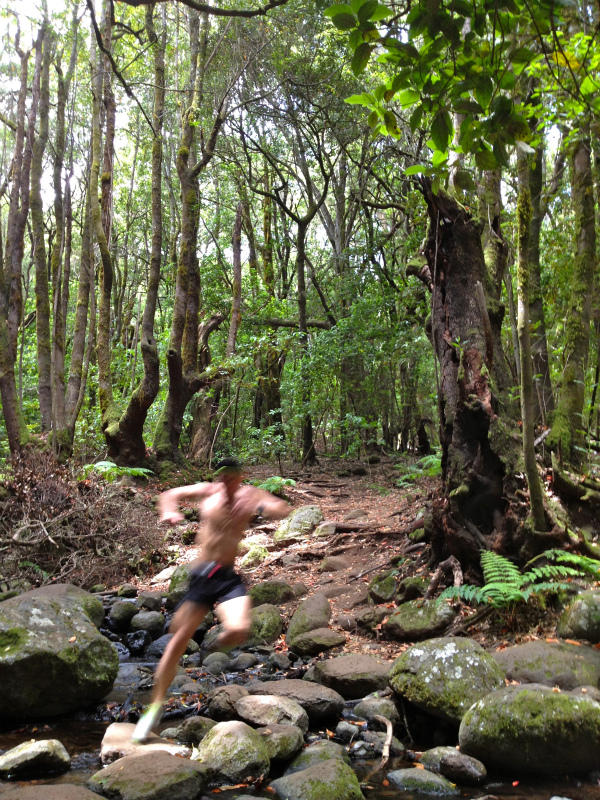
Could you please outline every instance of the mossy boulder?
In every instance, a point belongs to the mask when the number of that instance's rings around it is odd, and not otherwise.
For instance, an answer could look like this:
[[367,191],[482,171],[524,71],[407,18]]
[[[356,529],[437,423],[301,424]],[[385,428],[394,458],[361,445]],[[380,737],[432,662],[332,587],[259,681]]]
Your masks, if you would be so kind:
[[396,597],[396,603],[400,605],[409,601],[417,599],[424,596],[429,585],[429,579],[419,576],[412,576],[403,579],[398,586],[398,591]]
[[255,780],[268,774],[270,764],[269,751],[261,735],[242,721],[229,721],[220,723],[210,730],[200,743],[194,756],[193,760],[207,769],[213,781],[219,782],[238,783],[248,780]]
[[165,617],[158,611],[141,611],[133,617],[131,621],[131,631],[147,631],[154,640],[158,639],[163,633],[165,626]]
[[334,759],[350,765],[350,759],[344,747],[338,744],[328,740],[320,740],[305,748],[288,766],[285,771],[285,775],[290,775],[329,760]]
[[257,544],[253,544],[248,549],[248,550],[241,560],[240,563],[242,567],[246,568],[258,565],[268,557],[269,553],[266,547]]
[[504,673],[491,656],[478,644],[472,640],[442,637],[409,647],[391,666],[389,682],[394,691],[425,712],[445,721],[458,725],[466,712],[475,701],[504,685]]
[[375,657],[361,654],[348,654],[329,659],[316,663],[314,677],[315,681],[335,690],[346,699],[360,699],[373,692],[385,689],[387,687],[391,663]]
[[494,652],[493,657],[505,673],[507,678],[522,683],[537,683],[552,687],[557,686],[564,690],[570,690],[580,686],[600,686],[600,651],[588,646],[579,646],[561,642],[549,642],[540,640],[525,643]]
[[35,591],[37,599],[44,597],[50,600],[64,601],[71,606],[78,607],[83,613],[93,624],[97,628],[101,628],[105,617],[104,608],[100,599],[94,596],[77,586],[69,584],[54,584],[46,586],[19,595],[24,598]]
[[315,683],[297,679],[284,679],[272,681],[254,681],[247,684],[246,689],[249,694],[256,695],[270,695],[290,697],[305,709],[311,724],[318,724],[338,717],[342,712],[344,705],[344,701],[341,695],[333,690]]
[[262,737],[268,751],[271,760],[286,761],[292,757],[304,747],[304,736],[302,731],[297,726],[272,723],[265,727],[257,728],[257,733]]
[[263,695],[248,695],[237,700],[235,704],[235,712],[242,720],[260,727],[268,727],[275,724],[298,727],[304,735],[308,730],[308,715],[302,706],[291,698],[283,696]]
[[441,774],[451,782],[463,785],[475,786],[484,783],[487,776],[487,770],[482,762],[461,752],[454,747],[446,746],[439,746],[426,751],[421,756],[419,761],[427,770]]
[[368,593],[371,600],[376,604],[383,603],[387,603],[393,600],[396,594],[397,588],[397,582],[395,577],[387,571],[374,577],[371,581],[368,588]]
[[283,629],[283,622],[278,610],[275,606],[265,603],[252,609],[251,616],[252,620],[251,625],[251,631],[247,643],[248,646],[255,646],[261,644],[270,644],[276,641],[282,633]]
[[389,720],[395,726],[399,723],[400,717],[395,704],[391,699],[380,697],[367,697],[354,707],[354,715],[369,722],[371,726],[377,730],[386,729],[386,726],[374,718],[379,716]]
[[388,781],[395,787],[401,791],[416,795],[445,796],[454,796],[460,793],[453,784],[441,776],[424,769],[409,768],[392,771],[387,774]]
[[306,505],[294,510],[281,524],[277,530],[273,535],[273,540],[277,543],[295,541],[302,538],[314,530],[323,520],[323,515],[321,511],[317,506],[311,505]]
[[285,603],[291,600],[295,599],[295,593],[291,585],[285,581],[273,580],[266,580],[254,586],[248,591],[254,605],[257,606],[265,603],[275,605]]
[[327,598],[320,592],[305,599],[294,614],[290,622],[286,636],[286,643],[290,646],[294,643],[294,639],[298,636],[311,630],[327,627],[332,614],[331,606]]
[[167,609],[172,610],[176,608],[183,599],[189,589],[190,577],[192,566],[189,562],[178,566],[171,577],[166,603]]
[[173,729],[173,736],[168,738],[173,738],[177,741],[189,744],[198,744],[217,723],[213,720],[200,716],[195,716],[187,719],[180,725]]
[[76,587],[55,585],[51,587],[33,590],[3,602],[0,606],[0,716],[27,719],[61,714],[94,704],[103,698],[111,689],[118,672],[118,654],[111,642],[99,633],[89,616],[99,601]]
[[581,592],[570,605],[564,611],[559,621],[557,628],[558,635],[564,638],[580,638],[595,643],[600,643],[600,591],[592,591]]
[[361,609],[355,612],[354,617],[358,626],[366,630],[375,631],[377,627],[388,615],[387,609],[382,607],[368,607],[370,608]]
[[446,603],[435,600],[415,600],[401,604],[383,625],[383,629],[387,636],[398,641],[417,641],[429,638],[445,631],[455,618],[457,613],[451,606]]
[[132,619],[139,613],[140,609],[132,602],[125,600],[117,600],[111,607],[108,616],[109,624],[112,630],[121,633],[129,631]]
[[600,769],[600,704],[584,695],[567,694],[538,684],[509,686],[489,694],[479,700],[466,712],[460,725],[459,740],[461,751],[482,761],[489,768],[507,771],[511,776],[522,774],[546,775],[578,774]]
[[315,656],[328,650],[344,645],[346,642],[346,637],[343,633],[327,628],[317,628],[295,636],[292,642],[289,646],[292,652],[302,656]]
[[363,800],[363,795],[357,778],[352,768],[342,761],[335,759],[329,759],[325,761],[291,775],[287,775],[272,782],[270,786],[275,792],[277,797],[287,800]]
[[206,771],[202,766],[192,761],[164,752],[154,751],[124,757],[113,762],[92,776],[88,783],[89,788],[103,796],[123,800],[163,800],[163,798],[181,798],[181,800],[193,800],[200,796],[207,783]]
[[66,772],[70,767],[71,759],[63,744],[57,739],[27,741],[9,750],[0,756],[0,778],[5,779],[21,780],[32,777]]
[[137,598],[138,591],[135,585],[128,583],[126,583],[119,586],[117,590],[117,596],[121,598]]

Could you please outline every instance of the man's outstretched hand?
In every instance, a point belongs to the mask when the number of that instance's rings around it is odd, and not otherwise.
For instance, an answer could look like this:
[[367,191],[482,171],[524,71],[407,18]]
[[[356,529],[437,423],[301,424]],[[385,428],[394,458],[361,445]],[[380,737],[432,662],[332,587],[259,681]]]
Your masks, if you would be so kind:
[[161,514],[160,518],[160,522],[163,523],[163,522],[172,525],[174,525],[185,520],[185,518],[183,514],[177,511],[166,511]]

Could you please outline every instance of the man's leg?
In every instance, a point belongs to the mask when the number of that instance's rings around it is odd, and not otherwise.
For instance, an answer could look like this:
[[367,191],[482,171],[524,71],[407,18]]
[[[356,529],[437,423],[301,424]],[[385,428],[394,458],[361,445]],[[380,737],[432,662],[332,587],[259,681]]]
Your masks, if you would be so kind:
[[205,617],[209,610],[208,606],[201,606],[189,601],[185,601],[176,612],[170,629],[173,635],[166,648],[157,667],[154,678],[154,685],[151,704],[137,724],[132,737],[134,741],[142,742],[146,740],[152,729],[160,720],[162,713],[162,707],[168,688],[176,674],[179,660],[186,650],[189,641]]
[[243,595],[225,601],[219,604],[216,610],[217,615],[223,626],[223,630],[218,639],[216,645],[216,649],[234,646],[243,642],[247,639],[251,628],[251,612],[252,604],[249,595]]

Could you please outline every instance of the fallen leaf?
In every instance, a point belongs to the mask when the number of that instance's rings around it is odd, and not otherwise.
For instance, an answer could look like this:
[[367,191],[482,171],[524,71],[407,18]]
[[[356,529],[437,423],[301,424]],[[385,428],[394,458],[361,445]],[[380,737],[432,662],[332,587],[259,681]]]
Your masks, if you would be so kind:
[[513,781],[512,784],[513,787],[515,787],[519,785],[519,781]]
[[390,784],[388,780],[384,779],[382,782],[382,784],[384,787],[388,787]]
[[572,639],[566,639],[565,642],[571,644],[575,646],[582,646],[582,643],[578,641],[576,641]]
[[75,636],[71,636],[68,641],[71,643],[75,642],[77,639],[77,637]]
[[415,768],[425,770],[425,766],[423,764],[415,762],[414,765]]

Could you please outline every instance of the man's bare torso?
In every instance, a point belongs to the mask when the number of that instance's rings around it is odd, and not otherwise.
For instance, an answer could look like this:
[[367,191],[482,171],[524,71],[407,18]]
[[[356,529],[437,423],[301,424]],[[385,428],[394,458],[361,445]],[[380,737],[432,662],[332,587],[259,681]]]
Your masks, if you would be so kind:
[[211,484],[212,492],[199,502],[202,525],[195,542],[201,547],[200,557],[202,561],[217,561],[226,565],[233,565],[238,547],[249,521],[255,512],[257,504],[257,490],[253,487],[241,486],[232,499],[229,498],[222,483]]

